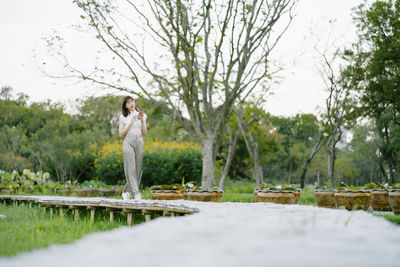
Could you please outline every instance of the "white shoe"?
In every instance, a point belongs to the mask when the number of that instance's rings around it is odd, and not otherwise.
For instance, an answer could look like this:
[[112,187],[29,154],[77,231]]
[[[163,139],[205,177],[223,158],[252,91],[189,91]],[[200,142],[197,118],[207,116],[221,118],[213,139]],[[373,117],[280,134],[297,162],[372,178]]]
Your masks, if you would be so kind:
[[141,200],[142,200],[140,192],[136,193],[134,196],[134,200],[140,201]]
[[129,200],[130,198],[130,193],[128,192],[124,192],[126,193],[122,193],[122,196],[123,200]]

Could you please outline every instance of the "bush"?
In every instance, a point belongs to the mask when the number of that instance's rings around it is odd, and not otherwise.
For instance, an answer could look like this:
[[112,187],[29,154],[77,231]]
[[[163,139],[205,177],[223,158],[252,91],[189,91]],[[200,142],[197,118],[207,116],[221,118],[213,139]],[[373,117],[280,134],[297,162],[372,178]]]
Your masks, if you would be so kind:
[[125,179],[123,167],[123,142],[121,140],[105,144],[99,151],[94,162],[95,173],[96,177],[103,181],[107,184],[112,184],[123,183],[124,179]]
[[15,170],[15,169],[20,171],[26,168],[33,168],[33,163],[28,159],[24,157],[16,155],[15,154],[8,151],[7,151],[0,153],[0,169],[11,172],[11,171]]
[[39,192],[43,192],[42,186],[49,185],[53,182],[51,182],[49,173],[41,171],[36,172],[36,173],[28,169],[24,169],[22,174],[15,170],[10,173],[2,170],[0,170],[0,189],[9,189],[20,190],[25,193],[31,193],[35,191]]
[[[146,186],[168,184],[182,183],[182,180],[200,183],[201,179],[201,173],[202,165],[201,152],[196,144],[188,142],[181,143],[171,142],[166,142],[150,141],[145,143],[145,151],[142,170],[143,172],[141,185]],[[102,149],[98,152],[97,157],[94,162],[96,176],[101,180],[109,184],[121,184],[125,182],[123,163],[123,145],[122,140],[104,145]]]
[[172,142],[159,142],[155,141],[145,145],[145,152],[143,166],[142,184],[146,186],[168,184],[182,183],[183,180],[187,182],[193,182],[199,184],[201,180],[202,159],[200,150],[199,150],[198,146],[193,143],[187,142],[180,143]]

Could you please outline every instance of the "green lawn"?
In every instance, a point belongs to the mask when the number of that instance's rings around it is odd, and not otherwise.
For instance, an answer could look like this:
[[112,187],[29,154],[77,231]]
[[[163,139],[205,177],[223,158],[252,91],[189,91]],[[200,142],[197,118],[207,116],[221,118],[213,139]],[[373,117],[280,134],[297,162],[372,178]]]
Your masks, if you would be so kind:
[[387,220],[395,224],[400,225],[400,215],[390,215],[386,214],[382,215],[383,214],[379,214],[375,216],[377,216],[383,217]]
[[[51,244],[58,244],[71,243],[87,234],[94,232],[111,230],[122,225],[127,225],[126,219],[126,215],[117,213],[114,222],[110,222],[108,213],[104,212],[97,212],[94,224],[90,222],[90,216],[82,212],[79,221],[73,221],[72,210],[68,212],[63,219],[56,215],[50,218],[49,213],[43,214],[43,208],[36,207],[30,208],[27,207],[7,205],[9,206],[0,205],[0,214],[6,215],[6,219],[0,219],[0,256],[11,256],[37,248],[47,247]],[[140,215],[135,218],[135,223],[139,223],[144,220]]]

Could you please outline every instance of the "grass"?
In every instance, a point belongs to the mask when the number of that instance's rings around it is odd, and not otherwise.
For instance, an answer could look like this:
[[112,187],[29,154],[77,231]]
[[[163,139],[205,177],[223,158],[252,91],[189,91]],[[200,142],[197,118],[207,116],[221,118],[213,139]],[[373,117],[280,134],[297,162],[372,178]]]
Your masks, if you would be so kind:
[[224,192],[222,198],[222,202],[255,202],[254,195],[253,193],[234,193]]
[[[255,202],[254,195],[254,190],[256,187],[256,183],[251,181],[245,180],[236,181],[228,180],[226,184],[222,200],[222,202]],[[311,205],[315,206],[316,204],[315,195],[312,187],[305,187],[301,192],[299,204],[304,205]]]
[[384,214],[373,214],[377,216],[383,217],[387,220],[397,225],[400,225],[400,214],[396,215]]
[[307,186],[303,188],[300,195],[299,204],[302,205],[309,205],[316,206],[316,203],[315,194],[312,187]]
[[256,187],[256,183],[252,181],[246,180],[242,180],[236,181],[232,180],[228,180],[226,183],[225,187],[224,194],[227,193],[246,194],[254,194],[254,190]]
[[[80,238],[90,233],[110,230],[126,224],[126,215],[121,213],[116,213],[114,222],[109,221],[108,213],[99,211],[96,213],[95,223],[90,223],[90,216],[82,212],[79,220],[74,222],[72,211],[67,212],[63,219],[57,215],[50,218],[49,213],[43,214],[43,208],[35,207],[30,208],[21,206],[0,205],[0,214],[6,215],[6,219],[0,219],[0,256],[12,256],[38,248],[43,248],[53,244],[62,244],[71,243]],[[140,216],[135,216],[135,223],[143,222],[145,220]]]

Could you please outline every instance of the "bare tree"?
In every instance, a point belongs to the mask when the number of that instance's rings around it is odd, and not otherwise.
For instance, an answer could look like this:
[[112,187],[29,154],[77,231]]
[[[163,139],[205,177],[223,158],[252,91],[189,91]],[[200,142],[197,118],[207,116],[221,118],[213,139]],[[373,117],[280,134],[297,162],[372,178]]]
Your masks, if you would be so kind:
[[328,96],[326,100],[326,109],[323,115],[325,122],[326,132],[327,134],[326,147],[328,154],[328,174],[327,178],[334,184],[336,183],[334,172],[336,156],[337,144],[341,140],[344,127],[345,127],[345,116],[348,109],[349,95],[349,91],[344,87],[343,78],[340,68],[335,70],[335,64],[337,67],[337,63],[339,54],[338,50],[334,52],[331,56],[328,56],[327,50],[319,53],[323,59],[323,64],[320,69],[320,73],[328,92]]
[[[295,0],[229,0],[225,1],[209,0],[198,1],[166,0],[149,0],[143,5],[137,1],[125,0],[122,9],[112,5],[111,1],[74,0],[76,4],[85,14],[81,16],[88,21],[88,25],[95,31],[96,36],[125,68],[97,69],[85,72],[71,65],[64,53],[54,53],[57,60],[65,66],[69,73],[61,77],[76,78],[92,82],[101,87],[113,88],[141,96],[161,106],[167,106],[166,112],[172,112],[199,145],[203,155],[202,186],[209,188],[215,185],[214,165],[217,151],[221,142],[221,133],[231,113],[235,101],[240,97],[243,101],[271,78],[270,54],[292,21]],[[148,44],[139,41],[149,37],[157,47],[149,55]],[[158,52],[157,61],[167,65],[152,64],[151,57]],[[142,37],[137,36],[139,26],[144,33]],[[152,81],[150,89],[146,86],[146,79]],[[136,92],[131,89],[132,85],[140,89]]]
[[263,174],[261,165],[259,163],[259,159],[258,144],[254,139],[251,133],[249,126],[253,121],[256,121],[256,118],[252,117],[249,121],[245,122],[244,120],[243,111],[242,111],[235,113],[240,132],[245,142],[248,152],[253,163],[253,169],[254,175],[256,179],[256,185],[259,186],[263,183]]
[[226,156],[226,159],[222,175],[219,184],[219,189],[224,190],[225,186],[225,184],[231,165],[235,152],[235,151],[239,137],[241,132],[238,129],[236,132],[232,130],[232,128],[228,125],[226,126],[228,135],[229,135],[228,152]]
[[305,177],[307,172],[308,166],[311,162],[314,157],[325,143],[326,139],[323,134],[323,132],[322,131],[315,141],[314,145],[310,153],[303,163],[300,178],[300,187],[303,188],[304,188],[305,184]]

